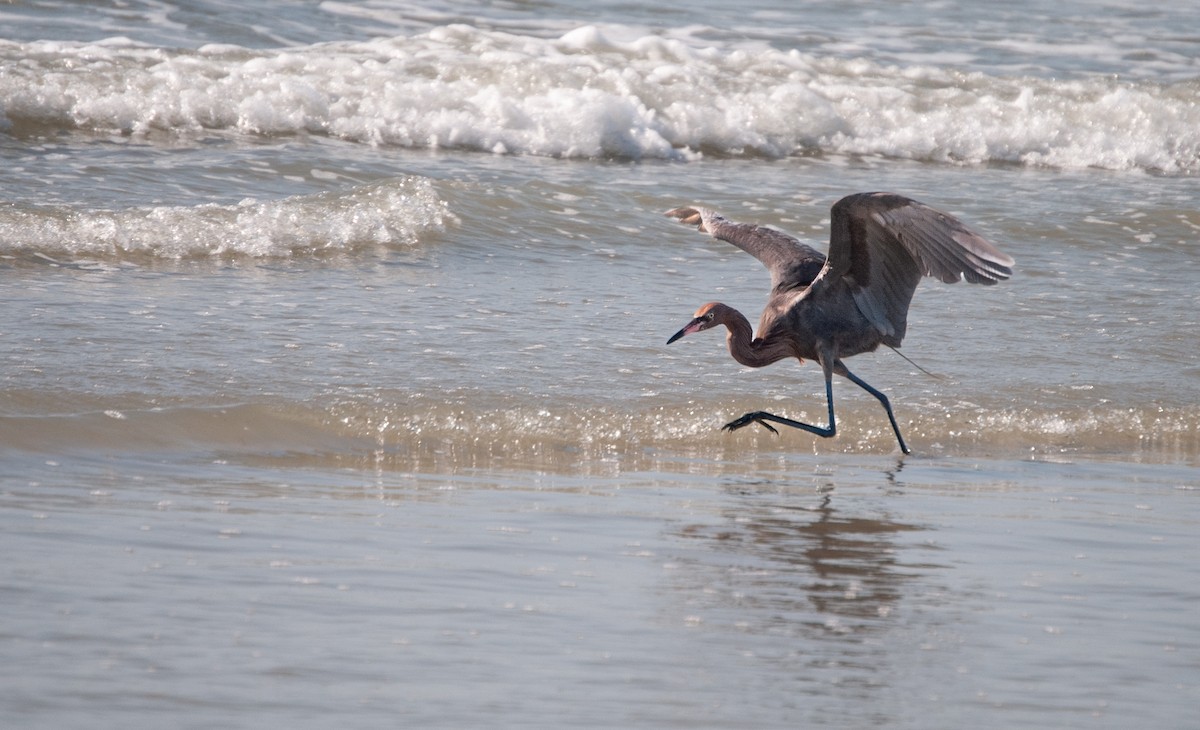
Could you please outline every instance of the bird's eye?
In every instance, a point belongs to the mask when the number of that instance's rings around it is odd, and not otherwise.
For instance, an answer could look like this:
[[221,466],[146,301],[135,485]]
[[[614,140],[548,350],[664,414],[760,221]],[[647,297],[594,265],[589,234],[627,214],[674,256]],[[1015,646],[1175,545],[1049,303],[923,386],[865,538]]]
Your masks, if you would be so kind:
[[706,314],[706,319],[710,321],[714,320],[715,316],[715,312],[710,312]]

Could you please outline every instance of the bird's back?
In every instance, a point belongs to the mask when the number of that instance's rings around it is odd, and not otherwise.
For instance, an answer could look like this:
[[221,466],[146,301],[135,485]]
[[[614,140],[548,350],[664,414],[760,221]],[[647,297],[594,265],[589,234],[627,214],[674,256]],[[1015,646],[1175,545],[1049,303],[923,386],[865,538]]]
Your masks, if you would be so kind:
[[787,341],[796,356],[802,359],[817,360],[821,348],[828,347],[839,357],[848,357],[874,350],[888,338],[866,318],[856,304],[850,287],[844,284],[833,286],[800,289],[792,292],[773,295],[764,309],[759,325],[758,336],[764,339],[781,338]]

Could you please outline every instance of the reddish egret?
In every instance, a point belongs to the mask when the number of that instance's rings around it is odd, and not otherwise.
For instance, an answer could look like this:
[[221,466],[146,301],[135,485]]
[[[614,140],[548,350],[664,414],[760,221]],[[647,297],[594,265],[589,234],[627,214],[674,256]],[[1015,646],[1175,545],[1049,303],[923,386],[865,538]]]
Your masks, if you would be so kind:
[[844,358],[875,350],[881,344],[897,348],[905,335],[908,306],[921,276],[932,276],[950,284],[964,278],[970,283],[990,285],[1009,278],[1014,261],[952,216],[902,196],[887,193],[860,193],[845,197],[832,206],[829,257],[785,234],[766,227],[732,222],[707,209],[683,207],[666,214],[752,254],[764,264],[771,274],[772,289],[754,338],[748,319],[732,307],[716,302],[705,304],[696,313],[694,319],[668,340],[668,344],[690,334],[723,325],[728,329],[727,342],[731,357],[747,367],[762,367],[788,357],[818,361],[824,371],[829,426],[821,427],[761,411],[749,412],[723,426],[731,432],[755,422],[777,434],[771,423],[797,428],[828,439],[836,434],[832,389],[832,374],[843,376],[875,397],[883,405],[902,451],[909,454],[887,397],[845,368]]

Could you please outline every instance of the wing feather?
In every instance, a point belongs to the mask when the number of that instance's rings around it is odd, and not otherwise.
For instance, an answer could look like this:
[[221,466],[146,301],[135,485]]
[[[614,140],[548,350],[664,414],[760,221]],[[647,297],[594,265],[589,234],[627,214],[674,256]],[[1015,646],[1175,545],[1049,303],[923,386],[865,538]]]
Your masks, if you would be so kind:
[[699,229],[720,240],[730,243],[755,257],[767,268],[771,275],[773,293],[780,293],[809,286],[825,265],[825,255],[787,234],[769,227],[730,221],[711,209],[684,207],[670,210],[665,214],[687,224],[697,224]]
[[929,275],[949,284],[964,279],[970,283],[990,285],[1011,277],[1014,261],[952,216],[902,196],[884,193],[863,193],[845,197],[833,206],[829,261],[818,277],[823,286],[839,279],[847,285],[861,313],[883,335],[885,344],[898,346],[905,333],[908,307],[920,278]]

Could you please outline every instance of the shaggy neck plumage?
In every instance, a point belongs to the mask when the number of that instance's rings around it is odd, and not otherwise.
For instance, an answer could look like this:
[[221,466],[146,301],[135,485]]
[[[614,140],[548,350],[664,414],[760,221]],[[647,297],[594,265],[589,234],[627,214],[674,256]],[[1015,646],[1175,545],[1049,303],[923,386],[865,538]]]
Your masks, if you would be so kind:
[[794,355],[785,343],[774,338],[764,339],[753,339],[753,330],[747,318],[735,309],[729,308],[728,313],[722,322],[728,328],[727,345],[731,356],[740,363],[749,367],[762,367]]

